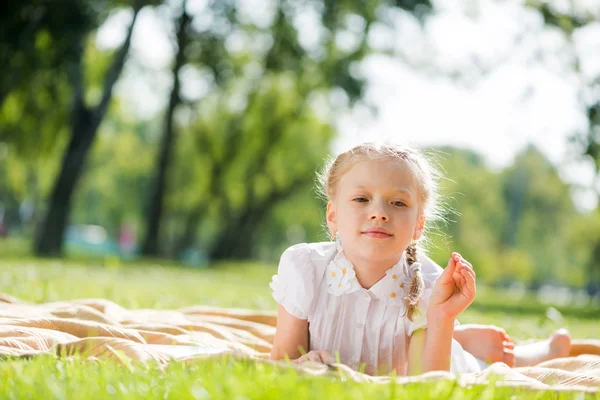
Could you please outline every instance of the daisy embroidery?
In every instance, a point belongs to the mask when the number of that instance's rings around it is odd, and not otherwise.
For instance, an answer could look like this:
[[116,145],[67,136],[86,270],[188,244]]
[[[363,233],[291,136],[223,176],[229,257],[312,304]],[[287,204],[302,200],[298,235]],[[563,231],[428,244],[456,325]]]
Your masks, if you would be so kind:
[[337,296],[353,291],[353,284],[356,280],[355,277],[355,272],[352,265],[345,257],[341,257],[338,255],[329,264],[327,268],[327,274],[328,292]]

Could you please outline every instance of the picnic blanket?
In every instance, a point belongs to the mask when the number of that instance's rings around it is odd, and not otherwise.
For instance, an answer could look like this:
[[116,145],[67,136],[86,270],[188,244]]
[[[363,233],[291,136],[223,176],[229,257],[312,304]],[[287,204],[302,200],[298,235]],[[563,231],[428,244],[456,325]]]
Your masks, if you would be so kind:
[[462,385],[485,384],[493,379],[501,384],[538,389],[596,391],[600,388],[600,355],[584,354],[600,350],[600,340],[574,341],[570,357],[552,360],[533,367],[511,368],[501,363],[495,363],[481,372],[461,375],[457,377],[445,372],[433,372],[414,377],[369,376],[355,371],[346,366],[337,364],[327,365],[307,363],[301,365],[268,359],[275,332],[276,316],[275,312],[204,306],[189,307],[176,310],[126,309],[106,299],[86,299],[38,304],[27,303],[6,294],[0,294],[0,358],[19,357],[34,357],[41,354],[52,354],[58,357],[80,354],[91,359],[111,359],[121,362],[126,359],[142,362],[155,362],[161,367],[172,361],[191,363],[214,357],[236,357],[293,368],[312,374],[343,373],[351,379],[363,382],[389,383],[393,379],[401,383],[407,382],[455,379]]

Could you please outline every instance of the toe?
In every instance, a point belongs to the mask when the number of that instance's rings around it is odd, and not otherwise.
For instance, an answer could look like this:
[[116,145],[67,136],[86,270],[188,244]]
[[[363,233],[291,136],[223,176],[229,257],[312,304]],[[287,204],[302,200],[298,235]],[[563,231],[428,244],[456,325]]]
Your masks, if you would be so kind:
[[503,347],[506,349],[511,349],[511,350],[515,348],[515,343],[511,341],[504,341],[503,343]]
[[514,367],[515,365],[515,356],[513,351],[511,350],[505,350],[503,356],[503,358],[502,362],[503,362],[510,367]]

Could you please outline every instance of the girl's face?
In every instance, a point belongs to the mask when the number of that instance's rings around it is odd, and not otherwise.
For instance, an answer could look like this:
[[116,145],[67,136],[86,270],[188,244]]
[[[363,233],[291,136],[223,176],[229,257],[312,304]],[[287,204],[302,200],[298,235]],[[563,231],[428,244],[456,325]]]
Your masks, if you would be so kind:
[[327,220],[330,230],[337,233],[341,240],[346,256],[353,262],[371,263],[376,262],[388,264],[387,268],[397,263],[403,252],[413,240],[419,239],[422,233],[425,220],[419,210],[417,186],[409,169],[398,160],[391,160],[364,161],[356,163],[338,182],[336,197],[329,202],[327,208]]

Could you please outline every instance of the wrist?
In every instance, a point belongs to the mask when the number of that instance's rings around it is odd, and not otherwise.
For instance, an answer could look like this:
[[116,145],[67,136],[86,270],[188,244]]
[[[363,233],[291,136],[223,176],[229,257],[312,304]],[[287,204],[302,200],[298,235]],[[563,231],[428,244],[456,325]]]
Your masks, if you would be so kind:
[[440,324],[444,325],[449,324],[454,325],[455,317],[455,316],[445,313],[434,310],[428,310],[427,317],[428,325],[432,324]]

